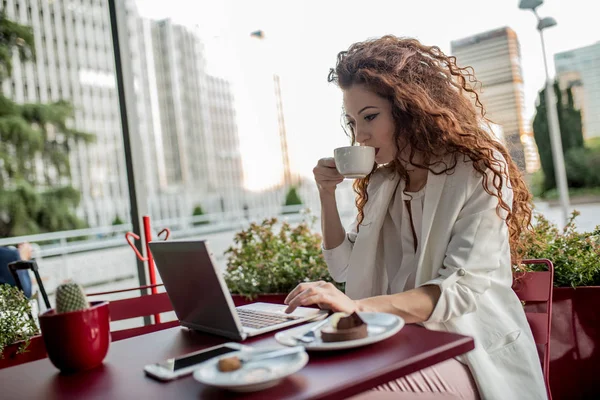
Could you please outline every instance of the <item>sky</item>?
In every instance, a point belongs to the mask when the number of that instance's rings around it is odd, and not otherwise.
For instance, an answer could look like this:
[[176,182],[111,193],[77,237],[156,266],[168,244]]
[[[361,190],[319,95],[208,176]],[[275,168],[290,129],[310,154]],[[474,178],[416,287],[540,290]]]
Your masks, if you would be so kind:
[[[334,66],[337,53],[355,42],[388,34],[416,38],[426,45],[436,45],[449,55],[450,41],[508,25],[515,31],[520,41],[527,117],[533,118],[538,90],[544,85],[545,77],[540,40],[533,12],[518,9],[519,0],[371,0],[367,1],[345,0],[252,0],[189,1],[183,0],[136,0],[140,14],[150,18],[170,18],[179,23],[197,27],[206,41],[210,68],[213,73],[228,77],[240,87],[247,83],[248,71],[260,65],[269,65],[281,78],[287,131],[292,167],[303,175],[310,176],[313,167],[320,157],[332,156],[334,148],[349,144],[341,126],[341,92],[326,79],[330,67]],[[600,42],[595,0],[547,0],[538,10],[541,17],[553,16],[559,25],[544,31],[551,75],[555,73],[552,54]],[[268,140],[255,131],[241,127],[241,146],[248,187],[257,189],[268,186],[277,178],[281,168],[276,157],[265,157],[264,147]],[[249,33],[261,29],[265,34],[260,64],[248,44]],[[239,111],[241,118],[249,111],[248,103],[240,102]]]

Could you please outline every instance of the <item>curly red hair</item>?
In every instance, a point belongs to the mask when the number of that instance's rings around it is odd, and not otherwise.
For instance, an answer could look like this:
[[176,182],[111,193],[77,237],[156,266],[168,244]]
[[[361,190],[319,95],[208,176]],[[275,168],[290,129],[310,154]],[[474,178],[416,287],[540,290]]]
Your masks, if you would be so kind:
[[[497,214],[506,216],[513,265],[519,265],[523,249],[519,239],[523,231],[530,228],[532,215],[532,197],[517,166],[505,146],[496,139],[491,132],[484,108],[475,89],[478,82],[471,67],[462,68],[457,65],[455,57],[445,55],[437,46],[425,46],[415,39],[397,37],[389,35],[377,39],[356,43],[338,54],[335,69],[331,69],[328,80],[335,83],[343,90],[360,83],[391,102],[396,129],[395,136],[398,155],[406,148],[410,149],[409,162],[418,167],[427,169],[435,173],[452,174],[460,155],[468,157],[477,171],[483,175],[489,170],[494,176],[489,180],[483,179],[484,191],[498,198]],[[368,200],[367,189],[370,178],[377,166],[366,178],[356,180],[354,186],[359,226],[364,217],[364,207]],[[502,185],[508,175],[513,193],[512,205],[508,205],[502,194]],[[410,179],[403,162],[397,159],[390,164],[409,185]],[[449,165],[443,165],[443,170],[433,168],[441,158],[450,155],[454,161]],[[415,161],[415,153],[423,154],[426,161]],[[352,129],[350,133],[353,145],[356,141]],[[499,152],[504,159],[497,157]]]

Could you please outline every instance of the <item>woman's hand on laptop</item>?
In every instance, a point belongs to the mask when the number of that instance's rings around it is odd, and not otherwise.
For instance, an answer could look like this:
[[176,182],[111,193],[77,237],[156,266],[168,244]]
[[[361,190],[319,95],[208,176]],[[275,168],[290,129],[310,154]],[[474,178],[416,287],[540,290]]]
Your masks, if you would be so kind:
[[358,306],[356,302],[348,297],[331,283],[322,281],[312,282],[302,283],[289,293],[284,302],[288,307],[285,313],[292,313],[297,307],[317,304],[321,309],[329,309],[335,312],[342,312],[351,313],[358,310]]

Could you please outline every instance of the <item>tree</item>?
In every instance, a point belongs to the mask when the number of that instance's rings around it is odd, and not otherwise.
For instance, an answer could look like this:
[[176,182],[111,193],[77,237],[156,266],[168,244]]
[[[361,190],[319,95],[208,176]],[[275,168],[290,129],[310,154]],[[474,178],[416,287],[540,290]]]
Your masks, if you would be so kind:
[[[584,142],[582,128],[581,114],[580,110],[575,109],[573,96],[571,88],[566,89],[567,100],[563,102],[563,94],[560,89],[558,82],[554,82],[554,90],[557,100],[556,104],[561,134],[561,141],[563,149],[563,155],[573,149],[584,148]],[[547,117],[547,113],[545,95],[545,88],[539,92],[539,103],[536,109],[536,114],[533,123],[534,136],[538,149],[542,168],[545,176],[544,185],[544,192],[556,187],[554,167]]]
[[[70,185],[70,167],[69,156],[70,150],[77,141],[90,142],[94,140],[94,136],[69,127],[73,112],[73,106],[64,100],[48,104],[17,104],[0,93],[0,237],[6,237],[79,228],[86,226],[75,214],[75,210],[80,200],[80,193]],[[33,61],[35,57],[34,37],[31,27],[19,24],[7,19],[4,11],[0,11],[0,83],[12,75],[13,55],[17,54],[21,62]]]

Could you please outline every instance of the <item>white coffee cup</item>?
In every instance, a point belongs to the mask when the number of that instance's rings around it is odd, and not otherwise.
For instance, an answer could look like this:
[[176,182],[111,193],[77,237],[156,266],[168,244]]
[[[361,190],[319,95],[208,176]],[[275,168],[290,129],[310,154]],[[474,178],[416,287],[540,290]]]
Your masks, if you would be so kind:
[[340,174],[349,179],[364,178],[372,171],[374,165],[375,155],[375,148],[366,146],[348,146],[334,149],[334,156],[336,168]]

